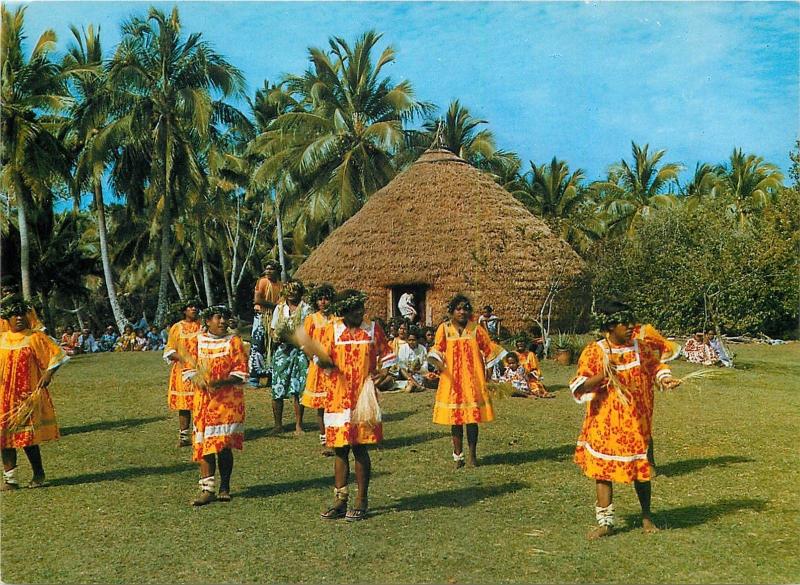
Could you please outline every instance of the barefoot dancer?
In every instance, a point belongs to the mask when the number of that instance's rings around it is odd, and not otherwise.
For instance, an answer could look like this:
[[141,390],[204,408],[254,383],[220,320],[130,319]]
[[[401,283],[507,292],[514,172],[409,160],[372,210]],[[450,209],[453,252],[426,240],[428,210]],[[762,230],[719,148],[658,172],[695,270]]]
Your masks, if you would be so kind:
[[596,519],[599,525],[587,535],[591,539],[611,535],[614,526],[613,482],[633,483],[641,506],[644,530],[649,533],[657,531],[650,512],[651,490],[651,467],[647,455],[651,434],[654,396],[653,387],[657,380],[667,389],[675,388],[680,382],[672,377],[670,369],[661,360],[662,348],[649,337],[635,338],[636,320],[624,304],[613,302],[602,308],[599,323],[603,338],[588,345],[580,356],[577,374],[569,384],[576,402],[587,404],[584,422],[578,441],[574,459],[586,475],[596,481]]
[[191,446],[190,427],[194,390],[192,383],[183,379],[182,374],[184,367],[181,363],[181,356],[188,352],[200,330],[199,315],[202,305],[198,299],[191,299],[181,304],[179,308],[183,313],[183,320],[176,323],[169,330],[167,343],[163,352],[163,358],[167,363],[172,364],[168,386],[168,409],[178,411],[179,431],[178,447]]
[[[365,382],[370,376],[375,377],[379,369],[384,373],[395,361],[395,357],[381,328],[376,322],[364,320],[366,294],[353,290],[345,290],[337,295],[332,307],[339,319],[335,319],[326,327],[322,344],[335,366],[332,374],[335,378],[335,385],[329,392],[325,406],[325,421],[327,445],[335,449],[335,474],[334,503],[321,517],[329,520],[345,517],[352,522],[366,518],[368,511],[368,490],[371,472],[371,462],[367,446],[382,441],[382,426],[380,422],[373,425],[351,422],[351,415],[357,404]],[[354,507],[348,511],[349,454],[352,449],[355,460],[355,471],[358,493]]]
[[303,325],[305,318],[312,313],[312,309],[302,298],[305,292],[303,284],[298,281],[291,281],[283,285],[281,301],[274,310],[270,328],[271,334],[276,346],[272,360],[272,405],[274,420],[274,427],[271,434],[279,434],[283,432],[282,419],[283,415],[284,399],[292,399],[295,416],[295,436],[303,434],[302,423],[304,408],[299,401],[305,387],[309,361],[305,353],[288,341],[288,337],[298,328]]
[[[0,334],[0,447],[2,451],[3,473],[2,491],[13,490],[19,488],[17,476],[17,448],[23,449],[32,467],[33,477],[27,487],[43,487],[46,483],[39,444],[46,441],[58,439],[59,435],[53,404],[47,389],[56,370],[69,359],[58,345],[48,336],[40,330],[32,331],[29,319],[35,315],[30,304],[17,296],[4,299],[0,315],[10,329]],[[34,405],[26,416],[25,402],[27,398]]]
[[[201,506],[216,500],[230,502],[230,482],[234,461],[232,448],[242,450],[244,438],[245,405],[242,385],[247,379],[247,357],[241,340],[237,335],[228,335],[228,324],[232,313],[224,306],[214,306],[203,311],[202,316],[208,333],[200,333],[196,338],[196,363],[184,371],[184,377],[191,378],[196,387],[193,403],[193,460],[200,463],[200,495],[191,503],[195,506]],[[218,497],[215,492],[215,473],[218,461],[220,472],[220,488]]]
[[[326,445],[326,440],[324,418],[324,406],[327,395],[333,381],[329,373],[317,365],[316,360],[312,360],[309,365],[305,388],[301,398],[301,403],[304,407],[316,409],[320,443],[323,449],[322,453],[326,456],[334,456],[334,450]],[[336,293],[330,284],[323,284],[314,288],[310,296],[311,305],[318,310],[305,318],[304,328],[309,337],[319,342],[330,320],[326,312]]]
[[458,294],[448,304],[450,319],[439,326],[433,346],[428,350],[428,357],[441,371],[440,379],[433,412],[433,422],[437,424],[450,425],[453,445],[453,459],[457,470],[465,465],[463,446],[463,427],[466,426],[469,455],[466,462],[469,466],[477,466],[478,424],[494,420],[494,413],[486,383],[486,368],[492,368],[508,353],[500,346],[491,341],[488,331],[472,319],[472,306],[468,297]]

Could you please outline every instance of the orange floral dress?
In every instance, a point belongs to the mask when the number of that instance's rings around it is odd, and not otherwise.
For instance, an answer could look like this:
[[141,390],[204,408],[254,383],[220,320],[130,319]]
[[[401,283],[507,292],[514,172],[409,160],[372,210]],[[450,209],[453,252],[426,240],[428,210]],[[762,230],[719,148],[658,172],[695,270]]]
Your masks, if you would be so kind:
[[528,387],[532,395],[541,398],[552,398],[556,395],[547,391],[542,381],[543,378],[538,360],[535,353],[531,351],[517,352],[519,357],[520,363],[525,369],[528,374]]
[[[245,412],[244,393],[242,385],[230,385],[211,389],[196,388],[193,400],[193,461],[199,461],[206,455],[217,453],[226,448],[243,449]],[[243,382],[247,380],[247,357],[241,338],[237,336],[218,337],[200,332],[194,339],[196,350],[198,369],[205,372],[210,381],[237,377]],[[185,379],[191,378],[198,370],[187,369],[182,373]]]
[[[301,398],[301,404],[306,407],[315,409],[324,408],[326,398],[335,381],[328,372],[317,365],[316,360],[310,360],[304,392]],[[304,322],[304,328],[309,337],[321,343],[326,327],[331,320],[321,310],[307,316]]]
[[324,422],[326,430],[326,445],[330,447],[340,447],[350,445],[375,444],[382,441],[382,423],[372,426],[363,423],[351,424],[351,411],[355,408],[364,383],[368,378],[379,369],[390,367],[396,362],[396,357],[391,348],[382,329],[376,322],[364,321],[360,327],[354,330],[349,329],[342,320],[337,318],[326,326],[321,343],[337,368],[332,371],[333,383],[329,388],[325,405]]
[[[20,332],[4,331],[0,335],[0,420],[5,420],[9,413],[18,407],[20,403],[32,394],[45,371],[57,368],[70,359],[61,347],[52,339],[43,332],[28,330]],[[0,423],[0,448],[21,448],[60,438],[54,407],[48,389],[43,389],[41,399],[36,404],[26,423],[12,432],[8,427],[8,423]]]
[[427,354],[446,365],[441,373],[435,400],[433,415],[433,422],[437,424],[454,425],[489,422],[494,420],[494,413],[487,387],[485,369],[494,367],[507,353],[502,347],[491,340],[488,331],[474,321],[469,321],[460,334],[452,322],[446,321],[438,327],[433,345]]
[[[646,456],[651,435],[654,400],[654,384],[658,380],[671,375],[670,369],[662,360],[662,356],[669,357],[668,349],[657,337],[644,335],[641,329],[635,329],[631,346],[615,346],[605,339],[593,342],[584,349],[579,359],[577,373],[570,383],[570,387],[577,402],[586,404],[586,414],[577,444],[574,460],[587,476],[593,479],[625,483],[651,480],[651,468]],[[587,379],[603,372],[607,360],[624,390],[624,399],[606,382],[594,391],[575,397],[575,393]]]
[[198,321],[190,322],[183,320],[172,325],[168,334],[168,340],[163,353],[163,358],[167,363],[172,365],[168,385],[168,406],[170,410],[192,410],[195,388],[191,382],[183,379],[182,373],[186,366],[180,362],[173,362],[168,358],[175,353],[182,357],[188,355],[197,360],[195,339],[201,329]]

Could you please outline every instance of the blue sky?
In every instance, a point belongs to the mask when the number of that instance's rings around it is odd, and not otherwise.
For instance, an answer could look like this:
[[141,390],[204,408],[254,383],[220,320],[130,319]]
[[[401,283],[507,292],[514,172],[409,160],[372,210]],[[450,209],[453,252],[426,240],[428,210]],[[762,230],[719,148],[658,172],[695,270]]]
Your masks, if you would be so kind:
[[787,171],[790,163],[788,155],[798,135],[799,102],[800,2],[149,2],[27,1],[26,28],[30,43],[47,27],[56,30],[61,50],[66,46],[69,25],[99,24],[108,54],[119,40],[119,23],[132,14],[145,15],[149,4],[167,10],[177,3],[186,32],[202,32],[204,37],[245,74],[250,94],[266,80],[275,81],[284,73],[301,73],[307,64],[307,47],[325,47],[333,34],[351,40],[372,27],[384,34],[383,40],[397,49],[397,61],[384,70],[396,81],[410,79],[419,98],[436,103],[442,111],[456,97],[476,116],[487,120],[500,148],[517,152],[524,161],[546,162],[555,155],[584,170],[589,180],[601,179],[610,163],[629,157],[631,140],[668,150],[666,160],[684,163],[687,178],[697,162],[723,162],[735,146],[760,155]]

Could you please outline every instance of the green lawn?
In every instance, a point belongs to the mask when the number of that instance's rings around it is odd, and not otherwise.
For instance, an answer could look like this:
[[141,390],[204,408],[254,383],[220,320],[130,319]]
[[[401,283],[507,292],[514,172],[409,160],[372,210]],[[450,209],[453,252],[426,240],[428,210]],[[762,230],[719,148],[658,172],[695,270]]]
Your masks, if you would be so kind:
[[[546,363],[543,368],[550,389],[558,393],[554,401],[509,399],[497,403],[497,421],[481,428],[480,467],[453,472],[447,429],[431,424],[433,393],[384,396],[386,441],[373,451],[372,518],[362,523],[324,522],[317,515],[332,499],[332,460],[321,457],[310,416],[303,438],[265,436],[272,418],[264,391],[247,390],[248,430],[245,451],[236,453],[231,502],[194,509],[187,504],[195,494],[197,474],[188,449],[175,449],[177,418],[166,410],[166,367],[157,354],[78,356],[58,374],[52,389],[63,437],[42,447],[51,488],[2,494],[2,581],[14,583],[201,583],[252,582],[433,583],[564,582],[787,583],[800,581],[798,479],[800,343],[779,346],[734,346],[740,368],[727,377],[657,396],[655,438],[659,475],[654,481],[654,510],[661,533],[647,536],[641,532],[635,495],[630,486],[617,486],[616,505],[622,531],[613,537],[589,543],[584,536],[594,523],[593,485],[570,460],[584,410],[572,401],[565,386],[574,369]],[[27,483],[31,470],[20,452],[20,482]],[[675,367],[679,375],[695,368],[682,362]]]

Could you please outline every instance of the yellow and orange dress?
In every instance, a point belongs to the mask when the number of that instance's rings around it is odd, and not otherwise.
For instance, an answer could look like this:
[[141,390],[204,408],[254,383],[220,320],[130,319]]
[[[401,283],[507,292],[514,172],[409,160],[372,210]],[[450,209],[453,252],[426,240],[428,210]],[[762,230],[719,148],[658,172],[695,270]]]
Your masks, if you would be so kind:
[[[196,386],[193,401],[193,461],[199,461],[206,455],[217,453],[226,448],[243,449],[245,413],[244,392],[242,384],[205,389]],[[184,379],[189,379],[199,371],[204,372],[209,381],[222,380],[234,377],[246,381],[248,376],[246,355],[241,338],[237,336],[228,336],[218,337],[202,332],[195,337],[198,370],[185,369],[183,373]]]
[[337,318],[326,326],[322,340],[322,345],[336,366],[331,375],[334,381],[328,392],[325,405],[324,422],[326,430],[326,446],[331,447],[341,447],[349,445],[376,444],[382,440],[382,423],[373,426],[362,423],[355,424],[351,423],[351,413],[356,405],[365,381],[379,369],[390,367],[396,362],[396,357],[391,348],[382,329],[376,322],[364,321],[358,329],[350,330],[341,319]]
[[172,325],[168,333],[168,339],[163,354],[163,358],[167,363],[172,365],[168,385],[168,406],[170,410],[192,410],[195,389],[192,383],[183,379],[182,373],[186,366],[180,361],[169,360],[170,356],[177,353],[180,358],[190,357],[197,360],[195,339],[200,331],[200,323],[196,321],[191,322],[182,320]]
[[[306,407],[315,409],[324,408],[327,396],[335,381],[329,372],[319,367],[314,359],[309,364],[304,391],[301,398],[301,404]],[[325,329],[332,319],[327,316],[320,310],[306,317],[303,325],[307,336],[322,344]]]
[[542,381],[543,378],[538,360],[535,353],[531,351],[519,352],[518,353],[520,363],[528,374],[528,387],[532,395],[539,398],[552,398],[556,395],[546,390]]
[[56,342],[43,332],[28,329],[21,332],[4,331],[0,335],[0,422],[0,448],[21,448],[60,438],[54,408],[49,392],[44,388],[26,422],[14,429],[9,429],[6,419],[9,413],[15,411],[34,391],[44,372],[57,368],[70,359]]
[[429,356],[444,364],[444,368],[441,372],[433,412],[433,422],[437,424],[454,425],[489,422],[494,419],[494,413],[487,387],[485,369],[493,367],[507,354],[506,350],[491,340],[487,329],[470,320],[460,334],[452,321],[446,321],[438,327],[433,345],[428,352]]
[[[652,337],[645,336],[641,338],[634,336],[630,346],[617,346],[604,339],[588,344],[580,356],[576,375],[570,382],[570,387],[577,402],[586,404],[586,414],[577,444],[574,460],[587,476],[593,479],[625,483],[651,480],[651,467],[646,456],[651,435],[654,400],[654,386],[657,380],[671,375],[670,369],[662,360],[663,344]],[[606,382],[594,391],[575,397],[575,393],[587,379],[603,372],[607,361],[624,391],[623,397]]]

